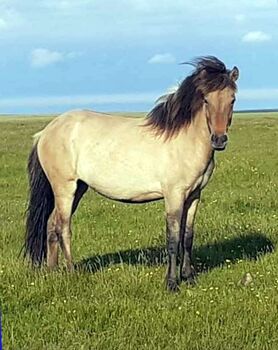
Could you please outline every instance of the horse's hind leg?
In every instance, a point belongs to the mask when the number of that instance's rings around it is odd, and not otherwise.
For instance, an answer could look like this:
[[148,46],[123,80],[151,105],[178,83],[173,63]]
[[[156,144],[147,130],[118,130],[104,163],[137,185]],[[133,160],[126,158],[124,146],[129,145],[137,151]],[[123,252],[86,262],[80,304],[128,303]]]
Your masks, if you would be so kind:
[[53,190],[55,198],[55,207],[49,219],[48,224],[47,243],[48,247],[47,262],[48,267],[53,268],[58,262],[58,244],[59,242],[65,257],[67,266],[70,271],[73,267],[70,246],[71,232],[70,228],[72,211],[73,204],[76,188],[76,181],[73,180],[54,186]]
[[48,220],[47,227],[47,267],[51,269],[55,268],[58,264],[58,248],[59,238],[56,219],[56,208],[54,208]]

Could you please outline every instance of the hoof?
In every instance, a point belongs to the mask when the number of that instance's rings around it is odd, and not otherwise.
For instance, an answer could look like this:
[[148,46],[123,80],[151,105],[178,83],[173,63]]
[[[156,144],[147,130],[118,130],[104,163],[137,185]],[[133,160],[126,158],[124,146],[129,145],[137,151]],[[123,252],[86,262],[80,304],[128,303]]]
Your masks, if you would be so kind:
[[183,281],[187,283],[187,284],[192,286],[196,285],[196,275],[193,269],[189,272],[183,272],[182,270],[180,278],[182,282]]
[[177,280],[167,280],[167,290],[171,292],[176,293],[180,291],[180,288],[179,288]]
[[191,274],[191,275],[187,277],[184,279],[183,280],[187,285],[191,286],[195,286],[197,283],[195,276],[196,275]]
[[71,263],[69,264],[67,264],[66,268],[69,273],[75,272],[74,271],[75,269],[73,264]]
[[58,265],[56,264],[52,264],[54,265],[48,265],[46,266],[47,270],[47,271],[51,272],[59,270],[58,269]]

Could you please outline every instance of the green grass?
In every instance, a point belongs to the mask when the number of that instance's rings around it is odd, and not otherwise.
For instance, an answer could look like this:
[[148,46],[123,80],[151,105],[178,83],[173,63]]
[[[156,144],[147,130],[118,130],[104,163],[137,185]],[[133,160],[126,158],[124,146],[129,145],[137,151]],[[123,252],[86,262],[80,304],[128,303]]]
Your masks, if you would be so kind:
[[[164,289],[165,263],[164,211],[163,202],[134,206],[109,201],[90,192],[84,198],[73,220],[73,254],[75,261],[82,271],[67,274],[64,268],[52,273],[32,269],[18,255],[24,238],[24,214],[27,196],[26,161],[32,142],[31,136],[47,124],[50,118],[0,118],[1,137],[0,142],[0,292],[3,325],[3,349],[27,350],[125,349],[189,349],[194,350],[221,349],[278,349],[278,254],[275,248],[278,242],[277,208],[278,188],[278,114],[247,116],[236,114],[230,136],[230,141],[227,151],[217,154],[217,166],[213,177],[204,191],[197,216],[194,260],[198,275],[198,285],[192,288],[182,285],[180,294],[170,294]],[[247,272],[251,273],[253,280],[246,288],[238,283]]]

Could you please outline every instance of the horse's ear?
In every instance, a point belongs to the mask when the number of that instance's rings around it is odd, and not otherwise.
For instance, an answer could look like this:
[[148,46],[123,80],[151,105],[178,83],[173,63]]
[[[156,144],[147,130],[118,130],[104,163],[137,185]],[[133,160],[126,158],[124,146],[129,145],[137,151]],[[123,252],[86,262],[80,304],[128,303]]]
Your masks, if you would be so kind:
[[231,71],[230,70],[229,77],[232,79],[230,80],[236,81],[238,79],[239,75],[239,70],[235,65]]

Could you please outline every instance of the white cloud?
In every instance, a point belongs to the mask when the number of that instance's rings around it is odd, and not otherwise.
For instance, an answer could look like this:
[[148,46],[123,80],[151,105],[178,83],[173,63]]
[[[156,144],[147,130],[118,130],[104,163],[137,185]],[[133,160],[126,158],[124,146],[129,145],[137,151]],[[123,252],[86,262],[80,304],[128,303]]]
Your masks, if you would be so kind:
[[44,67],[64,60],[64,56],[61,52],[55,51],[51,51],[47,49],[41,48],[36,48],[38,49],[34,49],[31,53],[31,66],[39,68]]
[[1,15],[0,20],[0,31],[4,30],[7,31],[15,30],[22,26],[25,22],[24,17],[16,10],[3,4],[1,4],[1,0],[0,1],[0,11]]
[[83,107],[87,105],[91,105],[120,104],[130,104],[151,103],[155,103],[155,101],[161,93],[153,92],[147,92],[145,93],[124,93],[106,94],[84,95],[51,96],[46,97],[44,96],[22,97],[0,99],[0,108],[9,108],[11,105],[15,108],[28,108],[59,107],[65,107],[70,106],[70,108],[74,107]]
[[148,62],[148,63],[153,64],[167,64],[174,63],[176,62],[176,58],[171,54],[169,53],[166,53],[162,54],[156,54],[149,59]]
[[260,31],[251,31],[247,33],[242,37],[242,41],[245,42],[262,42],[269,41],[271,40],[271,36],[268,34],[264,32]]
[[239,100],[253,100],[255,101],[276,100],[274,99],[278,100],[278,88],[261,88],[255,89],[240,89],[239,92]]
[[[24,18],[26,18],[25,22],[17,32],[17,38],[22,38],[28,42],[34,39],[37,43],[40,36],[44,43],[56,43],[62,39],[67,43],[76,41],[102,43],[106,40],[110,43],[119,37],[122,42],[128,40],[134,44],[152,44],[154,40],[158,43],[186,41],[189,46],[196,45],[202,41],[204,37],[213,39],[219,32],[219,26],[222,37],[227,36],[227,40],[234,35],[227,19],[241,21],[244,13],[249,18],[258,17],[257,22],[262,23],[266,19],[268,24],[278,16],[274,9],[274,2],[277,9],[277,0],[248,0],[223,2],[219,0],[210,1],[200,0],[200,2],[177,0],[174,7],[171,0],[116,0],[95,1],[89,0],[28,0],[24,1],[16,0],[4,0],[5,4],[11,3]],[[222,13],[221,18],[216,26],[215,19],[215,13]],[[202,31],[197,23],[202,23],[206,30]],[[0,5],[0,17],[5,19]],[[195,32],[193,41],[191,32]],[[54,32],[47,28],[55,28]],[[200,50],[193,47],[193,51]],[[186,28],[183,26],[186,19]]]
[[277,0],[255,0],[257,1],[252,1],[252,4],[255,4],[253,5],[259,8],[273,8],[277,7]]
[[[113,105],[111,104],[118,105],[153,104],[161,94],[161,92],[143,92],[141,93],[124,93],[104,94],[82,95],[45,96],[32,96],[26,97],[4,98],[0,98],[0,108],[3,110],[8,109],[12,106],[16,110],[18,109],[23,110],[29,109],[39,112],[46,109],[44,108],[55,110],[65,110],[71,108],[93,108],[98,106]],[[240,101],[273,101],[278,99],[278,88],[263,88],[261,89],[240,89],[238,99]]]
[[180,83],[177,82],[177,83],[171,86],[167,89],[166,94],[168,94],[175,93],[178,89],[180,87]]
[[69,10],[90,4],[90,0],[44,0],[43,2],[42,0],[41,6],[48,8],[54,8],[58,10]]
[[36,68],[42,68],[46,66],[54,64],[69,59],[74,59],[83,55],[83,53],[81,52],[74,52],[64,53],[56,51],[52,51],[44,48],[36,48],[38,49],[34,49],[31,53],[31,65]]
[[240,14],[236,14],[235,16],[235,20],[238,22],[242,22],[246,19],[246,15],[244,14],[238,13]]
[[73,59],[83,56],[84,52],[76,51],[72,51],[74,52],[70,52],[66,54],[65,53],[65,57],[69,59]]
[[5,30],[8,26],[6,20],[5,20],[2,18],[0,18],[0,30]]

